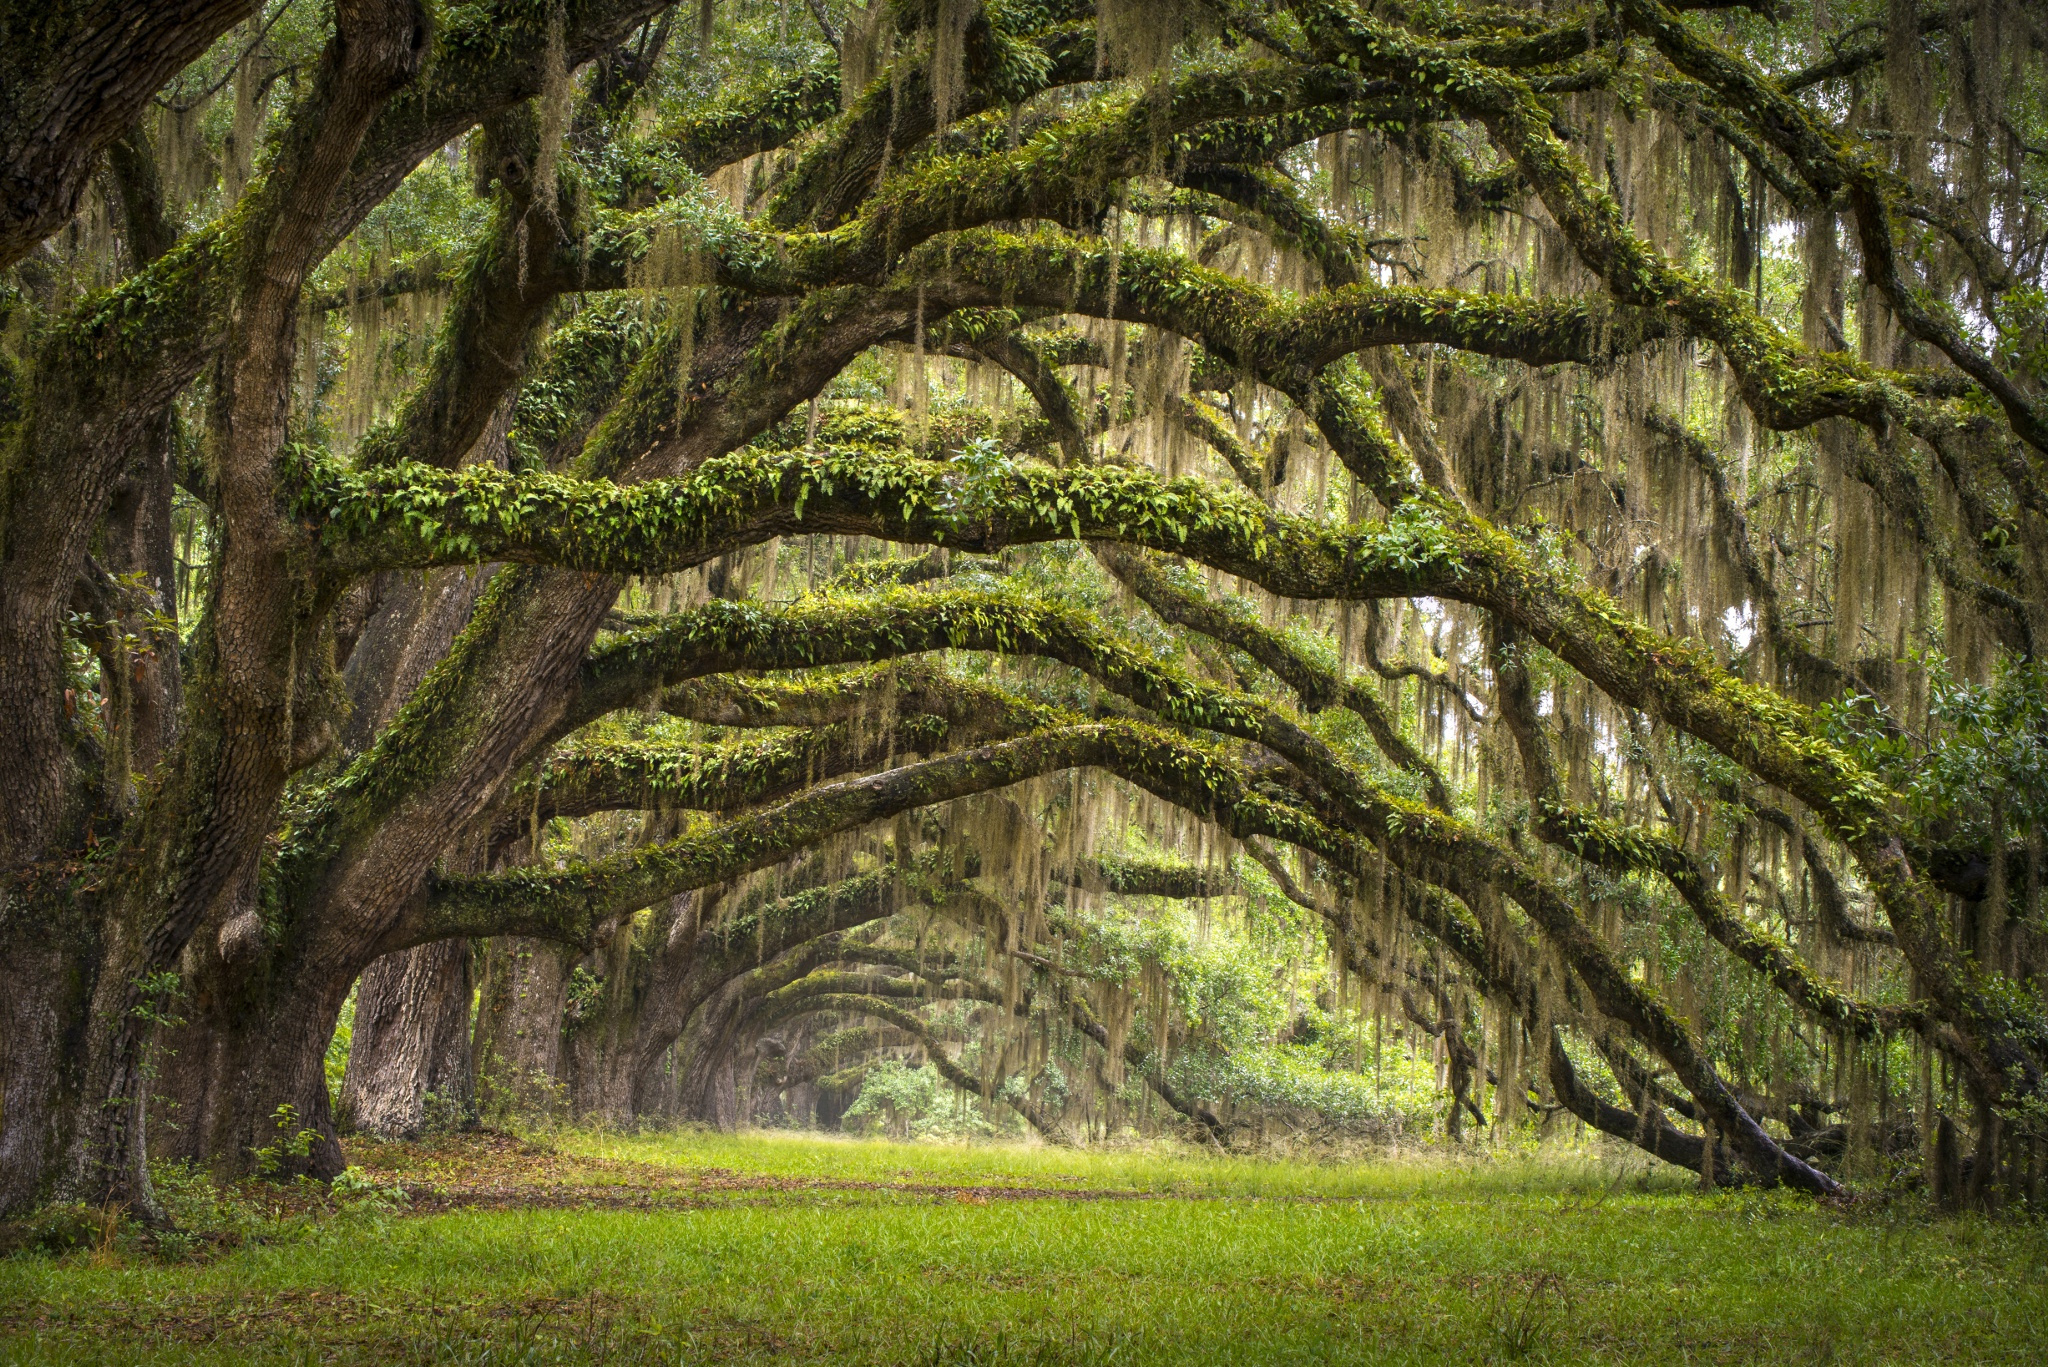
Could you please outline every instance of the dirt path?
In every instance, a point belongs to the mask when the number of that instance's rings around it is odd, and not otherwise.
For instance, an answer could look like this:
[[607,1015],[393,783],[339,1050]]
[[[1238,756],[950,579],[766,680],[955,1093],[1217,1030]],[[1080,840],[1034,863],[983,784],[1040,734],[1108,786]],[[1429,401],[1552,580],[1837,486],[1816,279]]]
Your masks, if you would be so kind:
[[814,1178],[747,1174],[720,1168],[678,1169],[656,1164],[570,1155],[511,1136],[487,1133],[437,1139],[428,1144],[388,1144],[362,1140],[350,1146],[350,1158],[380,1185],[405,1189],[409,1214],[430,1214],[462,1209],[685,1209],[742,1204],[771,1204],[795,1196],[881,1196],[919,1201],[982,1204],[1005,1201],[1053,1200],[1083,1202],[1173,1199],[1170,1194],[1132,1190]]

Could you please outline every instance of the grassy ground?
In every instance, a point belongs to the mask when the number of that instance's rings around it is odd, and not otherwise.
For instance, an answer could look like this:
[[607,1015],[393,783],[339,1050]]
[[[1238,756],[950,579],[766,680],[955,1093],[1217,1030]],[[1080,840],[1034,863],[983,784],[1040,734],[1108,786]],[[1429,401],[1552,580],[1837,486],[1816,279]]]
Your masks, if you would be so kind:
[[1348,1166],[791,1138],[787,1136],[569,1137],[545,1147],[488,1136],[353,1151],[376,1185],[408,1187],[402,1211],[372,1196],[332,1211],[289,1191],[221,1216],[240,1246],[195,1245],[174,1265],[114,1238],[62,1258],[21,1255],[0,1262],[0,1360],[9,1363],[306,1363],[623,1364],[737,1361],[886,1363],[1759,1362],[2040,1362],[2048,1359],[2048,1233],[2037,1223],[1929,1220],[1903,1208],[1822,1209],[1796,1198],[1733,1193],[1703,1200],[1668,1182],[1581,1156],[1455,1164],[1436,1159]]

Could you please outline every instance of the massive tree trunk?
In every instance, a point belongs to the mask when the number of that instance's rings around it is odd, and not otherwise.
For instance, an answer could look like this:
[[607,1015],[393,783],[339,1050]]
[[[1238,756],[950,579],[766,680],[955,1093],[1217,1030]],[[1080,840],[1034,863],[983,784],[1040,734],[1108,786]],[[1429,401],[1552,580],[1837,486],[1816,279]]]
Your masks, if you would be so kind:
[[578,966],[587,992],[573,998],[564,1034],[564,1074],[571,1113],[580,1118],[617,1126],[630,1120],[630,1092],[633,1036],[641,1017],[642,994],[634,943],[634,928],[630,916],[615,924]]
[[0,945],[0,1217],[33,1206],[48,1195],[74,1121],[79,1079],[75,1065],[83,1047],[90,993],[90,929],[85,916],[74,906],[63,907],[70,915],[51,916],[25,899],[15,898],[11,906],[0,901],[0,928],[8,932]]
[[[339,1003],[331,976],[397,934],[438,856],[457,842],[496,801],[517,764],[551,739],[575,699],[582,663],[621,585],[617,577],[516,569],[497,576],[449,665],[468,683],[467,691],[415,701],[414,713],[357,760],[375,800],[331,814],[343,841],[316,866],[284,872],[287,926],[270,932],[265,976],[279,982],[310,972],[292,994]],[[801,381],[819,382],[877,336],[874,319],[860,319],[839,327],[830,350],[803,376],[778,375],[759,395],[744,389],[747,360],[777,314],[756,305],[735,308],[697,348],[698,368],[741,390],[744,398],[704,440],[717,443],[700,454],[667,447],[651,456],[632,447],[643,438],[627,426],[607,459],[632,462],[622,481],[665,472],[660,462],[694,459],[757,434],[785,410]],[[587,1039],[578,1108],[623,1118],[630,1116],[635,1054],[647,1057],[622,1035],[617,1040]],[[282,788],[280,752],[222,743],[237,733],[216,724],[187,737],[199,753],[187,771],[219,771],[239,754],[255,764],[258,788]],[[78,1161],[128,1188],[146,1192],[146,1178],[126,1128],[101,1119],[98,1136],[80,1152],[126,1156]],[[256,921],[253,863],[223,870],[221,855],[197,872],[230,881],[231,902],[219,912],[224,934],[247,944]],[[132,1096],[143,1092],[133,1029],[119,1028],[101,1048],[108,1089]],[[218,1163],[243,1164],[252,1145],[235,1138],[216,1148],[212,1135],[241,1135],[253,1127],[243,1118],[224,1130],[208,1126],[205,1151]],[[672,381],[658,368],[650,373],[663,426],[673,419]],[[414,786],[383,790],[376,770],[417,766],[424,769]],[[459,593],[421,597],[418,622],[448,621],[441,608]],[[290,1074],[301,1075],[324,1054],[326,1041],[305,1037],[294,1046],[308,1054]],[[246,611],[261,616],[254,567],[242,573]],[[904,327],[908,316],[887,315],[884,331]],[[231,699],[251,681],[230,688],[224,679],[219,690]],[[577,1071],[564,1067],[562,1077],[577,1087]],[[255,848],[237,840],[245,861]],[[187,917],[198,908],[186,891]],[[234,672],[255,677],[245,661]],[[266,725],[277,720],[274,696]],[[195,871],[178,865],[188,883]]]
[[[339,0],[333,38],[317,68],[299,72],[299,94],[259,181],[233,210],[231,234],[217,224],[178,245],[166,223],[144,224],[139,139],[114,160],[130,223],[125,249],[137,264],[170,255],[141,287],[94,298],[48,333],[33,369],[8,367],[0,399],[8,444],[0,500],[0,806],[0,949],[9,1011],[37,1024],[0,1048],[0,1143],[12,1148],[0,1210],[49,1190],[61,1163],[75,1195],[150,1207],[141,1119],[151,1076],[169,1060],[150,1042],[161,1021],[194,1015],[167,983],[188,937],[246,925],[255,911],[256,860],[284,778],[324,744],[323,598],[296,527],[280,523],[276,462],[292,380],[300,286],[313,263],[427,153],[482,115],[532,95],[547,33],[521,33],[482,66],[451,47],[440,91],[410,103],[401,124],[364,139],[389,98],[418,70],[428,29],[412,0]],[[125,134],[165,78],[254,5],[203,0],[139,7],[88,2],[27,9],[0,22],[0,143],[8,173],[0,207],[0,264],[10,263],[70,214],[106,143]],[[176,634],[136,625],[143,608],[168,608],[168,465],[163,406],[224,348],[215,377],[216,437],[192,490],[218,514],[214,597],[193,651],[202,665],[184,735],[169,749],[180,702]],[[110,705],[129,716],[105,754],[82,736],[63,638],[67,608],[104,614],[107,580],[145,573],[155,604],[113,603],[127,637],[99,650]],[[79,930],[53,940],[17,917],[49,918],[52,890],[104,856],[132,798],[129,776],[171,753],[122,857],[95,869],[57,919]],[[583,7],[559,38],[574,63],[612,44],[657,5],[622,1]],[[85,993],[100,1028],[73,1032],[77,992]],[[157,465],[122,487],[122,468],[139,449]],[[42,1040],[72,1041],[55,1068]],[[187,1056],[237,1053],[194,1043]]]
[[493,1121],[515,1114],[552,1115],[559,1111],[562,1074],[563,1017],[574,950],[551,942],[517,937],[499,937],[484,943],[472,1049],[479,1111]]
[[325,1074],[326,1052],[355,974],[345,971],[318,978],[272,974],[243,926],[223,926],[197,938],[184,964],[190,989],[181,1013],[185,1024],[160,1031],[154,1047],[158,1062],[151,1098],[150,1143],[153,1154],[203,1164],[223,1177],[238,1177],[252,1170],[331,1177],[344,1166]]
[[334,1120],[325,1071],[325,1055],[348,991],[346,979],[313,993],[280,995],[221,1031],[213,1077],[223,1092],[206,1132],[204,1151],[211,1166],[225,1175],[239,1175],[253,1170],[284,1178],[301,1174],[328,1180],[340,1173],[345,1164]]
[[[306,532],[279,505],[277,482],[294,379],[301,286],[326,247],[330,202],[379,110],[417,71],[426,48],[427,18],[414,0],[338,0],[335,27],[304,100],[318,115],[298,124],[276,147],[244,227],[249,247],[238,263],[234,308],[211,410],[221,534],[207,615],[197,647],[204,709],[192,720],[139,832],[138,860],[112,896],[107,962],[96,985],[93,1011],[111,1027],[94,1041],[86,1072],[87,1113],[74,1141],[69,1186],[82,1199],[130,1204],[153,1215],[143,1128],[147,1108],[150,1023],[140,1009],[151,982],[172,968],[190,936],[212,912],[227,907],[231,924],[256,916],[261,856],[287,776],[314,760],[332,740],[323,708],[299,703],[319,696],[330,602],[305,584]],[[302,1061],[295,1056],[263,1061],[265,1090],[301,1091]],[[323,1117],[329,1108],[323,1082],[306,1101]],[[303,1020],[278,1039],[305,1033]]]
[[680,1061],[672,1047],[656,1058],[654,1065],[636,1076],[633,1107],[633,1116],[638,1124],[660,1126],[680,1120]]
[[693,1006],[686,997],[703,906],[717,896],[696,889],[667,899],[638,926],[628,917],[583,965],[598,986],[569,1023],[565,1038],[565,1072],[573,1113],[623,1126],[651,1113],[664,1058]]
[[756,999],[747,992],[747,979],[740,977],[726,982],[698,1007],[683,1030],[678,1049],[680,1063],[676,1085],[679,1117],[706,1124],[726,1132],[737,1128],[740,1122],[734,1046],[741,1023]]
[[[181,958],[194,1006],[160,1045],[151,1113],[163,1130],[156,1151],[235,1173],[249,1167],[252,1151],[272,1142],[264,1130],[277,1106],[290,1104],[321,1137],[320,1153],[331,1159],[338,1153],[328,1115],[328,1098],[311,1094],[304,1081],[322,1069],[331,1031],[291,1030],[268,1046],[302,1054],[288,1065],[257,1064],[252,1060],[273,1012],[291,1013],[294,1000],[340,1005],[354,976],[345,967],[361,949],[332,940],[329,956],[296,952],[292,936],[279,941],[253,908],[237,900],[211,914]],[[428,1090],[466,1115],[474,1109],[468,1053],[468,958],[462,941],[386,955],[365,971],[349,1077],[363,1127],[377,1133],[417,1133]],[[416,576],[391,576],[350,654],[344,679],[351,701],[349,729],[373,736],[447,648],[471,612],[484,575],[460,568]]]
[[341,1127],[388,1138],[415,1138],[430,1124],[466,1123],[474,1117],[475,1101],[470,1047],[471,955],[468,941],[451,939],[392,954],[375,961],[357,983],[353,1037],[339,1105]]

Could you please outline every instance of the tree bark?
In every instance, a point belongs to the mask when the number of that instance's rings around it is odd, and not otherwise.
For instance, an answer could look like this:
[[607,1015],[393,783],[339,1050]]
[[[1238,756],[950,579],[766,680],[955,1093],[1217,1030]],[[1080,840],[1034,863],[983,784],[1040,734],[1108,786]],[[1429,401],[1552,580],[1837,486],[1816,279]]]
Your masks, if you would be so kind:
[[739,1122],[732,1044],[739,1027],[754,999],[746,991],[747,980],[741,976],[725,983],[690,1016],[679,1045],[680,1065],[677,1082],[678,1108],[681,1118],[702,1122],[722,1131],[735,1130]]
[[86,938],[85,915],[74,907],[72,920],[42,915],[45,909],[0,889],[0,926],[6,933],[0,953],[0,1219],[31,1209],[49,1195],[59,1172],[75,1114],[78,1084],[74,1062],[80,1055],[88,1021],[90,953],[77,941]]
[[193,990],[183,1008],[186,1024],[160,1032],[155,1045],[159,1071],[152,1090],[149,1131],[151,1148],[160,1156],[200,1163],[222,1177],[239,1177],[262,1165],[258,1153],[308,1131],[313,1136],[307,1153],[279,1152],[273,1175],[331,1178],[344,1167],[325,1074],[326,1052],[355,974],[275,974],[252,953],[239,928],[222,927],[226,933],[199,937],[185,975]]
[[550,942],[516,937],[502,937],[486,942],[479,974],[480,986],[473,1046],[479,1111],[492,1119],[513,1114],[552,1114],[559,1104],[556,1089],[562,1078],[563,1015],[566,1002],[569,968],[575,952]]
[[258,10],[257,0],[158,0],[142,5],[115,0],[71,0],[67,3],[8,5],[0,18],[0,169],[0,270],[12,265],[72,217],[106,146],[126,130],[161,86],[235,24]]
[[470,1049],[471,957],[468,941],[451,939],[388,955],[374,962],[357,983],[354,1032],[337,1117],[343,1127],[385,1138],[414,1138],[432,1124],[474,1119],[475,1101]]
[[460,630],[466,625],[490,573],[488,568],[437,570],[423,576],[394,573],[383,576],[378,608],[352,649],[343,675],[351,710],[340,735],[343,751],[352,754],[366,750],[431,668],[445,656]]

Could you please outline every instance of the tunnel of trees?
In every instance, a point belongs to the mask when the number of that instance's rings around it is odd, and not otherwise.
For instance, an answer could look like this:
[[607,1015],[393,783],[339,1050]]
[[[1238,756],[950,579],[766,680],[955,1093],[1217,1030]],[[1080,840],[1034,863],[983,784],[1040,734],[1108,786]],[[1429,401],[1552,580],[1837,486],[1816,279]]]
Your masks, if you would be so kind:
[[[1281,1105],[1257,1069],[1284,1051],[1311,1091],[1419,1059],[1444,1130],[1579,1122],[1701,1176],[1829,1194],[1905,1174],[1947,1205],[2036,1200],[2048,1155],[2048,924],[2042,917],[2048,584],[2048,22],[2019,0],[1516,0],[179,0],[51,0],[0,22],[0,1213],[59,1196],[150,1211],[152,1158],[333,1176],[344,1126],[393,1135],[494,1109],[735,1124],[894,1114],[926,1076],[981,1115],[1064,1144],[1133,1123],[1224,1146]],[[345,1020],[351,1044],[330,1104],[329,1049]]]

